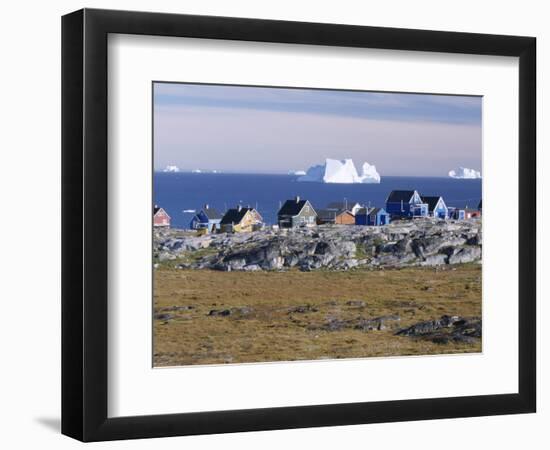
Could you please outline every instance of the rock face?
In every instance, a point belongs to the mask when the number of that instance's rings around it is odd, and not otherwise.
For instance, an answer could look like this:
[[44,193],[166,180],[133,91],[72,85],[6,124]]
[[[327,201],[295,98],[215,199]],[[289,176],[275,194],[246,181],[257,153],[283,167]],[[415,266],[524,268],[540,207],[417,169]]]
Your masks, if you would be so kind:
[[312,325],[307,328],[312,330],[335,331],[340,331],[348,329],[360,330],[365,332],[374,331],[379,331],[394,327],[401,319],[399,315],[389,315],[372,318],[366,318],[360,317],[355,319],[347,320],[339,319],[334,317],[330,317],[321,325]]
[[427,340],[440,344],[446,344],[450,342],[465,343],[470,343],[481,338],[482,332],[482,324],[480,318],[466,318],[455,316],[450,316],[444,315],[439,319],[421,322],[406,328],[400,330],[395,333],[397,335]]
[[411,221],[395,222],[390,225],[379,227],[344,225],[326,225],[313,228],[281,230],[265,230],[248,233],[204,235],[199,237],[185,230],[155,230],[154,243],[154,254],[156,261],[188,269],[211,269],[229,271],[287,270],[295,267],[303,271],[320,270],[347,270],[355,268],[373,268],[419,266],[436,266],[480,262],[482,257],[482,237],[481,222],[477,220],[457,221],[439,221],[432,219],[420,219]]

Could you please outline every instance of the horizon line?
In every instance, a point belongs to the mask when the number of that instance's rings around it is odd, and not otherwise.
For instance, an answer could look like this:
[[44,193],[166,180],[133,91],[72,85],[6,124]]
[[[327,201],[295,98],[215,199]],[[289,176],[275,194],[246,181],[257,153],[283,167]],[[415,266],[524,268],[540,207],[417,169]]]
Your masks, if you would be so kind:
[[[222,171],[213,172],[213,171],[206,169],[200,169],[202,172],[194,172],[191,170],[182,170],[175,172],[165,171],[162,169],[154,169],[153,174],[167,174],[171,175],[180,174],[203,175],[267,175],[286,176],[299,177],[303,175],[298,175],[281,172],[244,172]],[[381,178],[388,177],[426,178],[439,178],[460,180],[469,179],[469,180],[476,179],[481,179],[484,177],[476,178],[454,178],[447,175],[407,175],[389,174],[387,175],[381,175]],[[378,183],[331,183],[334,184],[380,184]]]

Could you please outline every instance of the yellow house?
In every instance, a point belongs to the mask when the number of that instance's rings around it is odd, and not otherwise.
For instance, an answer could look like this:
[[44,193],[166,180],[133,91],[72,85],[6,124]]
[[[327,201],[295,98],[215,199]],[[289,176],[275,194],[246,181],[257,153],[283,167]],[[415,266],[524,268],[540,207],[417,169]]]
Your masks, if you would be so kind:
[[220,225],[220,232],[250,232],[261,228],[263,224],[263,218],[254,208],[246,207],[246,208],[239,205],[237,208],[229,209],[222,218]]

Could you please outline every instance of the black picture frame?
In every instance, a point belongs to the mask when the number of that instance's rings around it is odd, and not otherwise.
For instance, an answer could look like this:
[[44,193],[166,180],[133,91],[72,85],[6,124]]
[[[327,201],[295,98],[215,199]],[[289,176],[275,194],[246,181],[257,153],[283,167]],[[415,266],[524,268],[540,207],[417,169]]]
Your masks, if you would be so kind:
[[[479,416],[535,412],[536,406],[536,55],[536,38],[530,37],[462,33],[234,18],[84,9],[62,17],[62,433],[83,441],[91,441],[218,433]],[[107,197],[107,37],[109,33],[200,38],[385,49],[511,56],[519,57],[519,201],[518,208],[519,236],[519,384],[517,393],[473,396],[271,408],[109,418],[107,414],[108,387],[107,366],[107,249]]]

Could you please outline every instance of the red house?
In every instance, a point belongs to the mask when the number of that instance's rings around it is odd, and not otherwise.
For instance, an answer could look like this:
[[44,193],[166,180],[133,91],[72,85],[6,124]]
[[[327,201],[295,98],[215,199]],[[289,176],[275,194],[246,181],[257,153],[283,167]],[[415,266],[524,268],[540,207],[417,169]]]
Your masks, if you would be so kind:
[[164,209],[156,205],[155,204],[153,211],[153,226],[156,227],[170,227],[170,221],[171,219]]

